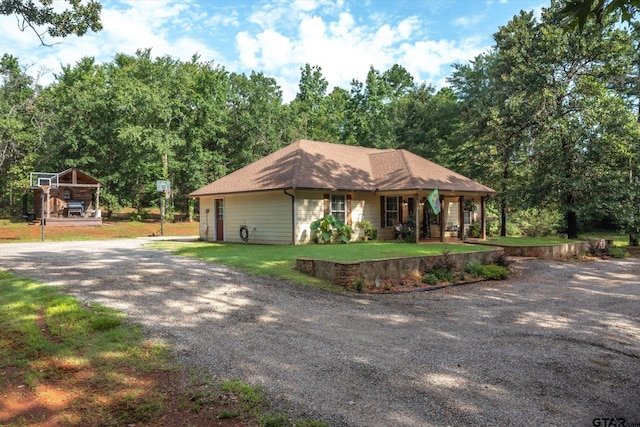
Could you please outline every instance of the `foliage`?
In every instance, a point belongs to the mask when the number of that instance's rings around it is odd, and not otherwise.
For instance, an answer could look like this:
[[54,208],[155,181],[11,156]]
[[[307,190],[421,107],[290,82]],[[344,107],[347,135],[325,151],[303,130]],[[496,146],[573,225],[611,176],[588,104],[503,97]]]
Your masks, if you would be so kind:
[[144,209],[142,209],[136,212],[132,212],[130,215],[130,220],[136,222],[142,222],[147,220],[151,218],[151,215],[148,210]]
[[482,268],[481,276],[489,280],[503,280],[509,278],[509,271],[507,267],[493,264],[483,265]]
[[454,272],[450,270],[443,268],[437,268],[439,269],[434,269],[425,274],[422,279],[423,283],[436,284],[442,282],[453,282],[454,278]]
[[[554,2],[538,17],[524,11],[495,32],[493,48],[468,63],[456,66],[448,88],[437,89],[417,82],[405,68],[396,64],[384,71],[371,67],[364,81],[353,80],[350,89],[330,88],[318,65],[304,64],[295,100],[284,105],[278,81],[256,70],[247,75],[227,72],[222,66],[193,56],[188,62],[167,56],[153,57],[147,48],[132,55],[120,53],[102,64],[89,57],[63,67],[53,83],[43,90],[12,57],[3,57],[0,94],[0,210],[17,213],[28,173],[35,170],[58,171],[75,166],[106,184],[103,199],[110,211],[124,205],[146,210],[159,203],[154,184],[157,179],[169,179],[173,185],[168,210],[194,216],[194,201],[187,194],[302,137],[362,146],[408,149],[498,190],[488,202],[488,234],[551,234],[558,228],[557,215],[563,215],[561,230],[574,238],[580,226],[604,218],[629,235],[632,244],[640,239],[640,219],[637,180],[639,173],[640,26],[618,27],[615,19],[604,15],[599,25],[586,21],[582,33],[563,31],[563,5]],[[414,224],[407,224],[403,238],[413,242]],[[621,2],[605,0],[604,8]],[[470,234],[479,236],[478,227],[472,227]],[[0,0],[0,4],[27,4]],[[347,229],[338,238],[346,239]]]
[[405,242],[410,243],[416,243],[416,233],[417,229],[416,224],[416,218],[415,214],[411,214],[403,221],[400,227],[400,234]]
[[12,214],[18,214],[22,195],[25,187],[29,186],[29,172],[33,171],[40,148],[39,136],[44,115],[37,105],[39,90],[35,80],[27,74],[27,69],[20,65],[18,59],[10,55],[4,54],[0,60],[0,212]]
[[465,272],[476,278],[481,277],[488,280],[503,280],[509,277],[509,269],[505,266],[494,264],[487,264],[485,265],[477,261],[470,261],[465,264],[464,269]]
[[[44,35],[47,34],[51,37],[65,37],[73,34],[82,37],[88,30],[99,31],[103,28],[100,19],[101,5],[98,1],[90,0],[85,3],[73,0],[66,0],[71,9],[61,9],[59,5],[53,6],[51,1],[41,0],[39,6],[34,0],[0,0],[0,15],[15,15],[18,19],[18,27],[23,31],[28,28],[32,29],[39,39],[42,45],[47,45],[44,40]],[[37,27],[46,26],[46,32],[38,32]]]
[[621,22],[626,22],[630,23],[636,15],[640,14],[640,2],[637,0],[565,0],[564,5],[561,11],[562,23],[569,29],[573,29],[577,26],[581,32],[589,20],[593,20],[598,24],[602,23],[604,18],[608,16],[619,16]]
[[425,283],[431,285],[435,285],[439,283],[440,281],[439,277],[435,274],[431,272],[424,274],[421,279],[422,283]]
[[613,258],[623,259],[628,257],[629,253],[623,248],[613,246],[608,249],[609,255]]
[[311,223],[310,227],[312,238],[315,241],[326,243],[336,242],[343,243],[348,243],[351,239],[353,232],[353,228],[350,226],[337,219],[332,215],[328,215]]
[[434,262],[428,267],[424,274],[422,279],[423,283],[427,283],[432,284],[435,279],[435,283],[442,282],[453,282],[454,278],[454,274],[458,269],[459,266],[452,256],[450,251],[446,249],[441,251],[441,256],[436,258]]
[[508,258],[503,252],[495,256],[493,260],[493,264],[503,267],[507,268],[510,266],[511,262]]
[[377,228],[376,228],[372,226],[370,221],[365,220],[358,223],[357,222],[357,227],[363,230],[363,240],[367,241],[370,240],[375,240],[377,237],[378,232]]
[[478,261],[468,261],[465,265],[464,267],[464,271],[474,277],[479,277],[482,275],[483,267],[482,263]]
[[511,236],[543,237],[557,234],[562,228],[562,215],[559,211],[548,208],[528,208],[516,212],[511,216],[510,223],[513,228],[507,233]]

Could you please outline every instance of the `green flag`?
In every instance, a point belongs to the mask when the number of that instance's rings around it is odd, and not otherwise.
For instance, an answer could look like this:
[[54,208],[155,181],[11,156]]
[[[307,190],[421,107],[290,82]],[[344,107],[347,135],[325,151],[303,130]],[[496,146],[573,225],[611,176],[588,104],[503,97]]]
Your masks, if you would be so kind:
[[430,193],[428,197],[428,201],[432,208],[434,213],[437,215],[441,212],[441,203],[440,201],[438,189],[436,188]]

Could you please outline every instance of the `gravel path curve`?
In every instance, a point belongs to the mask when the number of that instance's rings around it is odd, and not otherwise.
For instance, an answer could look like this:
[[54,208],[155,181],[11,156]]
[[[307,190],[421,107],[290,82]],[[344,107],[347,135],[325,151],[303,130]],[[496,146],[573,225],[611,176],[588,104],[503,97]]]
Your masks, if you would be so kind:
[[594,425],[593,418],[625,418],[627,425],[640,425],[640,259],[568,263],[533,261],[516,263],[514,277],[508,281],[479,283],[434,291],[394,295],[338,295],[272,279],[254,278],[220,265],[175,256],[143,247],[150,239],[79,242],[53,242],[0,245],[0,267],[59,287],[79,298],[119,309],[146,326],[151,334],[171,342],[182,362],[214,375],[263,385],[275,403],[335,426],[375,426],[554,425]]

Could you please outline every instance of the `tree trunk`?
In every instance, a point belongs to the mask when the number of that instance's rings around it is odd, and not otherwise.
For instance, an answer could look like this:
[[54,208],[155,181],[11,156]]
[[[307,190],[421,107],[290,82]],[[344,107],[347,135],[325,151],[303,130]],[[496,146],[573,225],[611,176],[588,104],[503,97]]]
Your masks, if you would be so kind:
[[566,215],[567,225],[567,234],[569,239],[576,239],[578,238],[577,215],[575,211],[569,210]]
[[640,234],[633,233],[629,235],[629,246],[639,246],[640,244]]
[[507,233],[507,201],[505,197],[502,197],[501,202],[501,223],[500,236],[505,237],[506,237]]

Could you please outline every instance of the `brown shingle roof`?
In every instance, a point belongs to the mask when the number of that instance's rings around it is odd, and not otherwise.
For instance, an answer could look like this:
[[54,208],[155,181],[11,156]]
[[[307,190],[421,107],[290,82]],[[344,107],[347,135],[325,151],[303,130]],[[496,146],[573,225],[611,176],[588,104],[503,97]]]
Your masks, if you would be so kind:
[[300,140],[253,163],[207,185],[191,193],[190,196],[197,197],[207,195],[237,193],[285,189],[315,189],[331,191],[360,191],[431,190],[437,188],[446,191],[493,193],[492,189],[405,150],[378,149],[304,140]]

